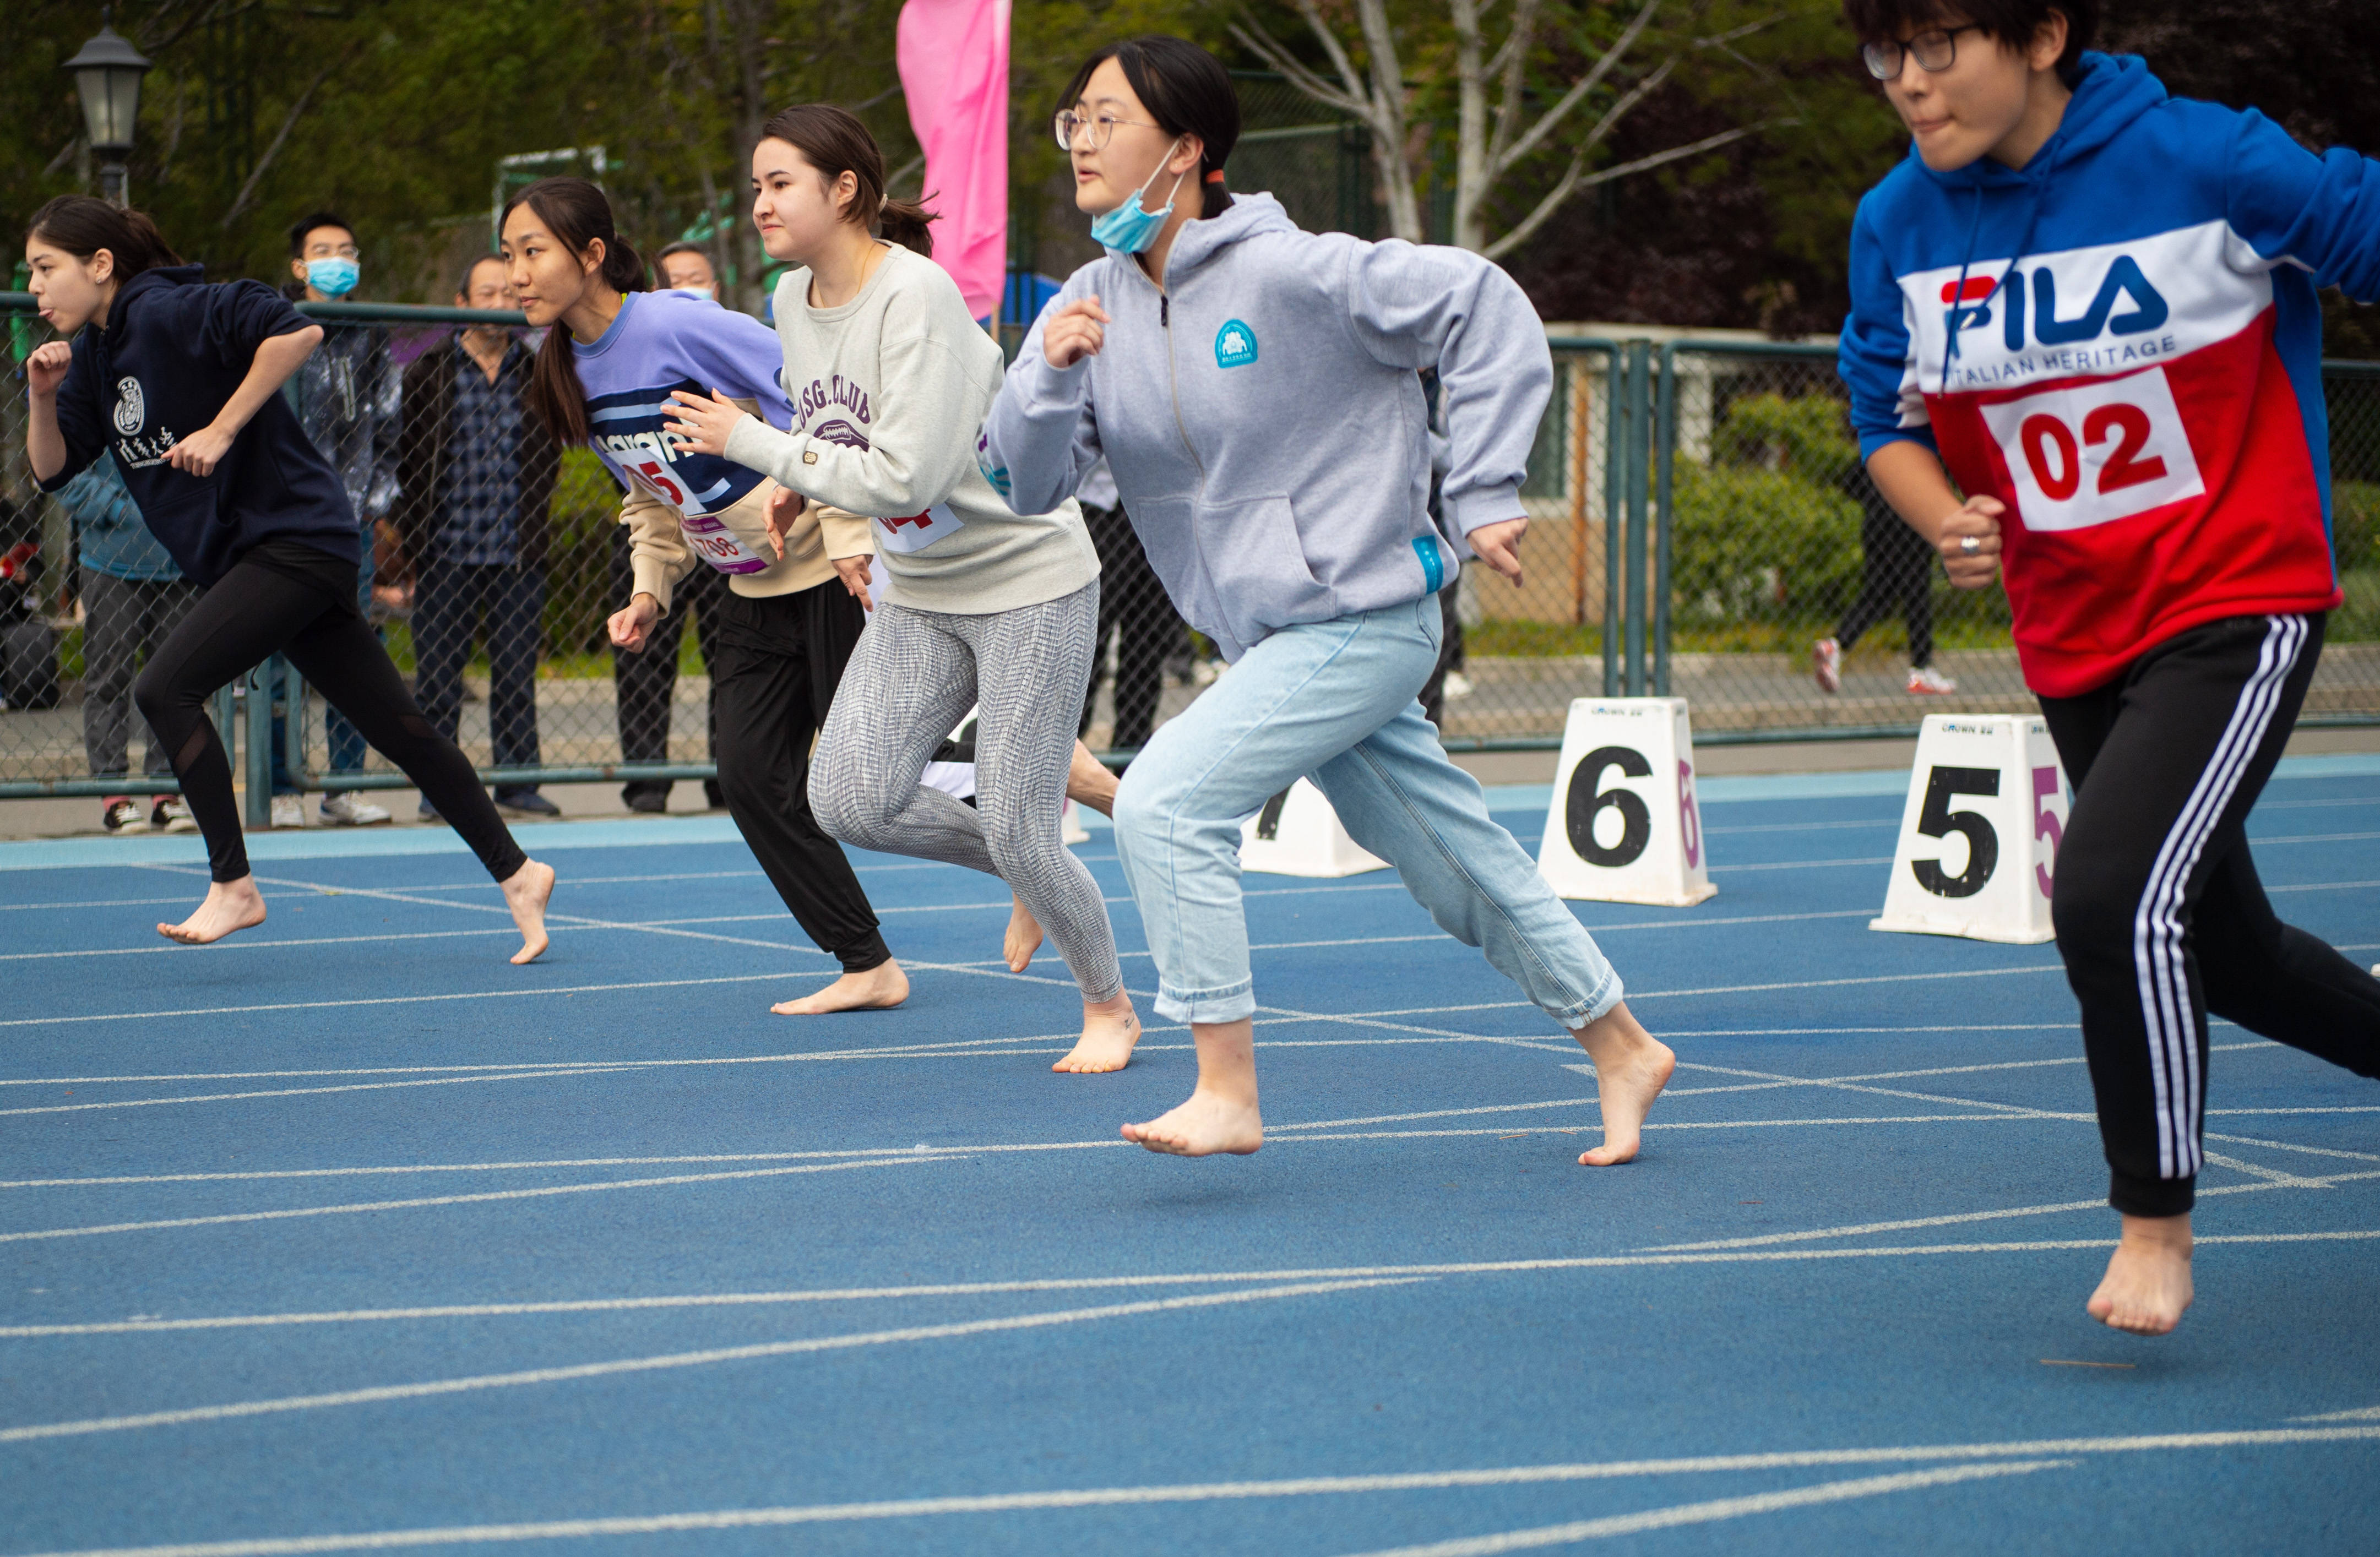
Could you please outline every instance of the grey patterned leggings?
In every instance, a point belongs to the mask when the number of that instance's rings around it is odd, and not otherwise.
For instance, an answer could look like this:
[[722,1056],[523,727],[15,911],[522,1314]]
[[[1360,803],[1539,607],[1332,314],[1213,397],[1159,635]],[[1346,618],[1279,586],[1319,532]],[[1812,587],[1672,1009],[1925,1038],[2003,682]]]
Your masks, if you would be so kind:
[[[1088,1003],[1108,1000],[1123,989],[1106,905],[1091,875],[1061,843],[1061,807],[1096,636],[1099,586],[1096,580],[1072,594],[1042,604],[983,615],[941,614],[880,603],[852,654],[818,744],[809,777],[811,810],[828,834],[856,847],[946,862],[996,875],[1010,885],[1062,955]],[[918,782],[927,760],[972,704],[979,706],[976,752],[978,793],[975,808]]]

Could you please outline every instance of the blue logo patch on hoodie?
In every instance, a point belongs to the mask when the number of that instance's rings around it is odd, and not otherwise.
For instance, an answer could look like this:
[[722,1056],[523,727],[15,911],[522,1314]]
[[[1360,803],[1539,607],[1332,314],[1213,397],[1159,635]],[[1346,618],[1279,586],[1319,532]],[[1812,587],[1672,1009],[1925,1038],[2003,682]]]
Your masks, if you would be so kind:
[[1258,345],[1253,330],[1242,320],[1232,319],[1227,320],[1219,331],[1215,343],[1215,354],[1219,367],[1225,369],[1257,363],[1258,356]]

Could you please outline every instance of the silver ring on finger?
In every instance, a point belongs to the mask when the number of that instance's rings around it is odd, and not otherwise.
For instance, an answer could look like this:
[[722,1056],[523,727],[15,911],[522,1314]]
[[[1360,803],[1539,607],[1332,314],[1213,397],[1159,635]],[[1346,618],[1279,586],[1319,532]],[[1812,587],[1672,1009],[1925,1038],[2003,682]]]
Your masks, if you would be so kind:
[[1961,537],[1960,543],[1961,553],[1967,556],[1973,556],[1981,550],[1981,543],[1979,537],[1970,536]]

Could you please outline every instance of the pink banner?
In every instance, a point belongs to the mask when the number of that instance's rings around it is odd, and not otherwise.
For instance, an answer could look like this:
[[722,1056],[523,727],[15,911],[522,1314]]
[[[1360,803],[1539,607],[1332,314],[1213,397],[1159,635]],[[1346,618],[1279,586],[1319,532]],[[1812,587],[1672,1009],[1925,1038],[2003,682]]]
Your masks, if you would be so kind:
[[997,312],[1006,272],[1008,70],[1010,54],[1010,0],[905,0],[897,25],[897,60],[911,122],[925,156],[924,202],[941,218],[933,224],[934,259],[953,277],[972,315],[980,320]]

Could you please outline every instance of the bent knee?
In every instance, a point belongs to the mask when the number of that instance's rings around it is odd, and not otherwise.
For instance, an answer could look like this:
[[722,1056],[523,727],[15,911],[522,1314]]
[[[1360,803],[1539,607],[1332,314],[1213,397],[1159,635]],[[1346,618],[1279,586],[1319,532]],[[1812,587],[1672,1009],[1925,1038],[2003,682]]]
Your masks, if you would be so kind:
[[880,851],[894,833],[893,823],[898,808],[889,804],[886,799],[854,784],[828,784],[815,769],[809,790],[809,808],[822,831],[844,843]]

